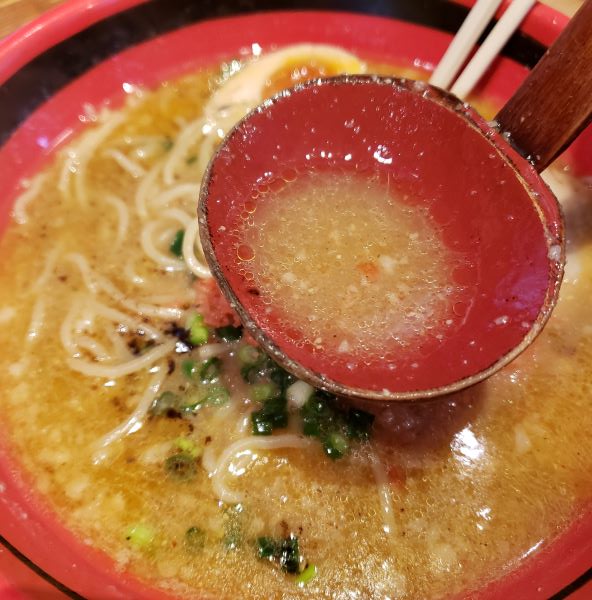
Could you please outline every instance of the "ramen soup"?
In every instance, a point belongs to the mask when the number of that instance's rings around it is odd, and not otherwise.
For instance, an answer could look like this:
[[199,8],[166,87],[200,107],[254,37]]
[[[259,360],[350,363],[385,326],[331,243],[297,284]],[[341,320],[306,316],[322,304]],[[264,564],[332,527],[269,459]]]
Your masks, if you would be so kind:
[[[508,367],[477,386],[433,403],[354,408],[291,377],[254,346],[217,290],[204,263],[197,237],[196,201],[200,179],[214,148],[231,125],[279,83],[306,78],[308,72],[327,74],[369,70],[403,73],[390,66],[365,64],[341,49],[306,45],[193,74],[149,92],[131,89],[127,105],[118,111],[87,109],[88,127],[45,170],[26,183],[0,245],[0,402],[15,457],[62,521],[86,543],[111,555],[117,568],[182,597],[235,598],[436,598],[479,586],[506,573],[543,547],[584,510],[592,495],[592,411],[589,404],[592,387],[592,201],[590,189],[555,167],[547,178],[565,205],[569,246],[568,268],[558,307],[538,341]],[[393,207],[405,228],[418,234],[417,241],[385,230],[381,240],[363,242],[369,227],[378,227],[372,188],[358,191],[370,198],[368,212],[347,212],[347,197],[338,200],[334,234],[321,245],[304,226],[277,253],[304,253],[303,260],[283,269],[268,261],[270,294],[288,278],[327,290],[328,283],[307,268],[307,253],[340,254],[349,266],[342,283],[361,287],[378,268],[377,297],[393,286],[394,308],[430,298],[423,306],[439,306],[432,285],[441,283],[440,263],[448,260],[424,215]],[[289,317],[305,321],[315,301],[328,315],[337,299],[317,296],[303,301],[303,314]],[[368,326],[369,338],[389,324],[391,299],[385,293],[384,319]],[[260,226],[286,228],[281,215],[270,212]],[[400,245],[413,252],[413,263],[397,264]],[[297,201],[284,215],[311,218]],[[337,194],[340,185],[327,179],[322,194]],[[359,224],[350,246],[345,239],[352,221]],[[310,192],[324,223],[320,192]],[[359,343],[355,324],[350,324],[348,343]]]
[[393,341],[397,350],[410,345],[429,334],[436,335],[460,319],[453,311],[454,302],[459,299],[462,288],[450,280],[449,275],[464,258],[445,247],[437,227],[430,219],[426,209],[409,205],[384,183],[347,173],[316,173],[280,181],[281,189],[258,193],[257,203],[249,198],[245,206],[244,227],[237,250],[246,278],[251,280],[263,303],[272,305],[280,312],[284,329],[291,330],[299,343],[313,345],[316,351],[347,354],[350,366],[362,366],[376,360],[394,360]]

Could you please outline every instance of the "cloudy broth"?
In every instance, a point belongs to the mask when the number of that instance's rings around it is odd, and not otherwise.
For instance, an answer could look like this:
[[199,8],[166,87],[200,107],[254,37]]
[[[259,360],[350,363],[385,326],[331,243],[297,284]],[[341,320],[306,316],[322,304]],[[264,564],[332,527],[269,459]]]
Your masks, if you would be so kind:
[[[592,496],[592,411],[589,403],[592,380],[592,244],[592,196],[590,188],[557,170],[549,176],[566,207],[569,256],[567,274],[556,311],[538,341],[513,363],[480,385],[433,403],[375,408],[373,418],[299,385],[240,337],[236,322],[201,271],[197,245],[191,274],[183,261],[179,230],[189,237],[195,212],[196,187],[214,142],[202,136],[203,117],[228,73],[223,69],[195,74],[143,95],[124,110],[104,115],[31,184],[28,200],[17,205],[12,223],[0,242],[0,402],[16,457],[60,519],[87,543],[107,552],[119,568],[183,597],[234,598],[437,598],[477,586],[505,573],[542,548],[586,508]],[[338,237],[334,242],[349,266],[342,285],[363,285],[355,265],[371,262],[388,273],[394,239],[384,230],[384,248],[376,235],[368,248],[357,249]],[[448,259],[426,217],[396,208],[406,227],[437,250],[434,257],[412,252],[414,262],[432,274],[438,288],[446,283],[439,263]],[[417,292],[432,294],[406,265],[394,264],[416,291],[402,289],[395,301],[411,305]],[[317,287],[328,284],[296,265],[297,250],[287,246],[288,273]],[[347,225],[360,223],[357,242],[368,232],[357,209],[350,208]],[[321,242],[303,229],[303,250],[316,253]],[[321,314],[334,309],[325,289]],[[254,426],[271,429],[270,435],[254,435]],[[402,241],[405,251],[414,251],[414,239]],[[393,67],[372,65],[373,71],[394,72]],[[371,227],[382,232],[379,217]]]

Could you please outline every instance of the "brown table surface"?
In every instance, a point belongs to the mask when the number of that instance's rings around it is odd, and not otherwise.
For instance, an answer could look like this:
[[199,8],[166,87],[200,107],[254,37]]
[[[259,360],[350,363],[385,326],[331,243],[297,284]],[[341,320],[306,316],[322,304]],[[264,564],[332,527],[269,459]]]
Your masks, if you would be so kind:
[[[46,10],[63,2],[65,0],[0,0],[0,38],[15,30],[21,25],[33,19]],[[573,14],[584,0],[544,0],[545,3],[569,15]]]

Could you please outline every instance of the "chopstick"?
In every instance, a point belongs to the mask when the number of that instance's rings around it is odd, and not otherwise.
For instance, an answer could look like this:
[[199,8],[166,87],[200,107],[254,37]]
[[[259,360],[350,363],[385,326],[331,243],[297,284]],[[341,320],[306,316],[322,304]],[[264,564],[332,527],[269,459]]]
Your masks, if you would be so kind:
[[[466,98],[489,67],[500,51],[535,3],[537,0],[514,0],[502,16],[491,32],[457,79],[450,91],[461,99]],[[435,70],[430,80],[431,84],[447,89],[458,71],[458,67],[464,61],[471,50],[474,43],[485,28],[489,20],[499,5],[501,0],[479,0],[469,14]],[[477,17],[470,17],[479,6]],[[445,60],[444,66],[440,68]],[[450,54],[451,58],[446,57]]]
[[448,89],[465,61],[478,38],[484,30],[502,1],[503,0],[478,0],[469,13],[432,74],[429,83],[443,89]]

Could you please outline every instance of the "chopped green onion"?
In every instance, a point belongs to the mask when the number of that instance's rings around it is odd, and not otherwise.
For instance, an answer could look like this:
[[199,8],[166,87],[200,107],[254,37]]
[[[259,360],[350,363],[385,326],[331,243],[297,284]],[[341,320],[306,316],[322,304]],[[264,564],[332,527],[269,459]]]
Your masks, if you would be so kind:
[[285,397],[279,396],[265,402],[263,406],[260,410],[251,413],[252,431],[254,435],[270,435],[274,429],[286,427],[288,423],[288,416]]
[[193,381],[199,380],[203,383],[211,383],[218,379],[221,371],[222,362],[217,356],[203,361],[199,364],[192,360],[183,361],[181,368],[184,375],[189,379]]
[[178,453],[180,454],[175,454],[166,459],[164,467],[167,473],[173,478],[180,481],[184,481],[192,479],[197,474],[197,466],[195,458],[189,454],[185,453]]
[[204,322],[204,318],[201,314],[195,313],[187,320],[187,328],[189,332],[189,340],[192,345],[197,346],[207,343],[209,335],[209,331]]
[[365,411],[356,409],[350,409],[347,416],[346,432],[350,439],[365,441],[369,439],[370,434],[370,430],[374,421],[374,415]]
[[242,365],[253,365],[259,362],[262,356],[262,354],[258,349],[253,346],[249,345],[244,345],[239,348],[237,355],[239,360]]
[[152,528],[144,524],[136,524],[129,529],[126,535],[126,539],[133,545],[138,548],[144,548],[150,545],[153,541],[155,537],[155,533]]
[[195,526],[188,529],[185,533],[185,544],[190,550],[195,551],[203,549],[205,545],[206,534],[203,530]]
[[187,165],[190,165],[197,161],[197,155],[191,155],[185,161]]
[[185,396],[185,403],[182,407],[182,413],[194,413],[199,407],[205,403],[206,397],[201,389],[193,388],[188,391]]
[[268,537],[258,537],[257,542],[258,556],[262,559],[266,559],[278,563],[283,570],[289,573],[298,573],[300,566],[300,557],[298,537],[290,533],[291,536],[278,540]]
[[271,380],[279,386],[281,390],[286,390],[290,385],[296,381],[296,378],[278,365],[274,363],[273,364],[270,375]]
[[185,231],[181,229],[176,232],[174,237],[169,247],[170,252],[177,257],[180,258],[182,257],[182,250]]
[[330,458],[335,459],[340,458],[349,450],[349,444],[346,438],[338,432],[332,432],[326,438],[323,445],[325,452]]
[[296,577],[295,581],[299,587],[303,587],[314,579],[317,575],[317,568],[315,564],[310,564]]
[[250,390],[250,395],[251,399],[255,401],[262,402],[269,400],[278,396],[280,391],[276,385],[272,383],[260,383],[252,386]]
[[321,438],[331,429],[335,428],[335,412],[325,399],[317,394],[315,394],[304,405],[301,410],[301,414],[303,418],[303,433],[308,436],[317,437]]
[[230,325],[229,325],[216,328],[215,331],[216,336],[226,342],[230,342],[239,340],[242,337],[243,329],[241,326],[237,327]]
[[280,565],[283,570],[289,573],[298,573],[300,564],[300,555],[299,551],[298,538],[291,534],[289,537],[282,540],[280,551],[279,560]]
[[174,145],[172,139],[167,136],[163,141],[162,143],[163,149],[166,153],[167,152],[172,149],[173,145]]
[[365,441],[369,439],[371,429],[374,419],[373,414],[357,409],[351,409],[346,412],[330,402],[332,397],[325,393],[317,391],[302,407],[300,411],[302,418],[302,428],[305,435],[318,438],[322,442],[325,453],[333,459],[342,458],[349,450],[349,444],[348,440]]
[[211,383],[218,379],[219,377],[222,365],[222,361],[217,357],[213,357],[202,362],[200,366],[199,373],[200,380],[204,383]]
[[184,437],[179,437],[175,439],[174,444],[181,452],[190,456],[193,458],[198,458],[202,452],[202,448],[197,445],[194,441],[188,438]]
[[211,386],[208,390],[204,400],[209,406],[221,406],[227,403],[230,397],[229,391],[225,387],[221,386]]
[[188,379],[192,380],[196,379],[197,370],[197,365],[196,361],[190,360],[184,360],[181,365],[181,369],[183,373]]
[[174,393],[169,391],[165,391],[155,398],[150,408],[150,414],[157,416],[164,416],[172,412],[179,412],[182,405],[181,397]]
[[271,537],[260,537],[257,539],[258,553],[259,558],[273,560],[278,556],[279,552],[279,546],[277,542]]

